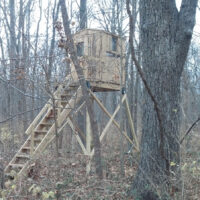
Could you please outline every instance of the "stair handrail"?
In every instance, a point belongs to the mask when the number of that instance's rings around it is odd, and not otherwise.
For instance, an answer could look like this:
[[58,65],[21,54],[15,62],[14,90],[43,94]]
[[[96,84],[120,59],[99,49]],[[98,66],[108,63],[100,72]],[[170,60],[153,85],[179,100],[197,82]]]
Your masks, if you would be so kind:
[[[37,125],[38,123],[38,121],[46,111],[50,108],[52,104],[52,100],[50,99],[49,99],[42,109],[34,119],[25,132],[26,135],[30,135]],[[67,77],[66,75],[65,81],[68,81],[67,86],[69,86],[71,79],[71,75],[70,73]],[[58,94],[60,90],[58,88],[54,93],[55,96],[57,96],[57,94]]]

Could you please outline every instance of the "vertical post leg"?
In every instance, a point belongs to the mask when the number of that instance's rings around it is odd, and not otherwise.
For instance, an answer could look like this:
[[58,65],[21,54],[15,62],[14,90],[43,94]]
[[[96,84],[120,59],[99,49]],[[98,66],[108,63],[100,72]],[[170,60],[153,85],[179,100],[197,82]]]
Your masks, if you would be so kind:
[[88,162],[86,166],[86,174],[88,175],[90,173],[91,167],[91,143],[92,139],[91,130],[90,118],[87,110],[86,113],[86,149],[88,153]]
[[34,134],[35,134],[33,130],[32,131],[31,135],[30,148],[30,156],[34,155],[33,154],[34,148]]
[[136,144],[137,149],[139,149],[139,145],[137,137],[135,133],[135,131],[133,121],[131,116],[131,112],[130,111],[128,101],[126,97],[125,101],[126,109],[128,118],[129,126],[130,126],[132,135],[134,140]]

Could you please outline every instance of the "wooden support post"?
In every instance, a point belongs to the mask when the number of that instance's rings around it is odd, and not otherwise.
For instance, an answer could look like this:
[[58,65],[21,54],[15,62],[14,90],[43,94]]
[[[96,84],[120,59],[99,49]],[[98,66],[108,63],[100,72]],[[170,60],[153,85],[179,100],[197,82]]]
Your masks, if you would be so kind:
[[92,142],[91,127],[90,118],[87,110],[86,112],[86,149],[88,153],[88,162],[86,166],[86,174],[89,175],[91,168],[91,140]]
[[[61,112],[61,94],[60,90],[58,96],[55,97],[58,99],[57,102],[57,116],[59,116]],[[60,126],[59,123],[58,126]]]
[[139,145],[136,134],[135,135],[135,131],[133,121],[131,115],[131,113],[129,107],[128,100],[126,97],[125,101],[127,116],[128,116],[128,120],[130,127],[133,138],[136,144],[136,146],[139,150]]
[[31,134],[30,148],[30,154],[32,157],[34,150],[34,134],[35,134],[33,130]]
[[71,115],[69,115],[69,118],[73,124],[75,128],[80,135],[83,141],[83,143],[86,142],[86,137],[84,133],[78,126],[77,122],[73,119]]
[[[105,127],[101,135],[100,136],[100,143],[102,141],[108,130],[110,126],[113,122],[114,119],[120,108],[120,103],[115,110],[113,114]],[[126,96],[124,95],[121,102],[123,103],[125,100]],[[91,156],[95,155],[94,154],[94,147],[91,153]]]
[[[94,92],[90,92],[91,95],[100,107],[109,118],[113,117],[112,116],[107,110],[101,102],[93,93]],[[128,141],[132,144],[133,144],[133,141],[130,139],[125,131],[122,132],[124,133],[122,133]],[[120,129],[120,125],[116,122],[117,121],[113,119],[112,121],[114,124],[118,129],[119,131]],[[137,151],[139,151],[139,150],[136,146],[132,147]],[[125,93],[124,98],[127,98],[127,96]]]
[[77,131],[76,127],[70,119],[68,119],[68,122],[73,132],[74,133],[77,140],[84,154],[84,155],[88,155],[88,153],[84,145],[81,140],[81,139],[78,134]]

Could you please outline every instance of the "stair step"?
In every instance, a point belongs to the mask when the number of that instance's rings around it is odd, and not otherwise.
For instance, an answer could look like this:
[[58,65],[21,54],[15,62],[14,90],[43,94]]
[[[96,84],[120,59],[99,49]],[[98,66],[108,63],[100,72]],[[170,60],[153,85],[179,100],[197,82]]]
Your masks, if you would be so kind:
[[9,164],[10,167],[15,168],[23,168],[25,166],[22,164]]
[[33,132],[38,133],[45,133],[45,134],[49,131],[45,130],[36,130]]
[[54,118],[54,115],[50,114],[52,115],[46,116],[47,120],[49,118]]
[[[27,152],[29,155],[31,148],[30,146],[26,146],[22,148],[21,151],[22,153],[26,153],[27,150],[29,152]],[[37,149],[36,148],[35,144],[33,150]],[[30,140],[29,141],[30,143]],[[29,145],[30,145],[30,144],[29,143]]]
[[47,123],[43,122],[39,124],[42,126],[52,126],[52,124],[51,123]]
[[28,147],[23,147],[22,150],[30,150],[32,148]]
[[61,101],[61,104],[67,104],[69,102],[67,101]]
[[15,156],[17,157],[15,158],[25,158],[30,159],[30,156],[26,154],[19,154]]
[[[43,140],[40,138],[34,138],[34,142],[41,142]],[[31,141],[31,140],[32,139],[28,140]]]
[[72,96],[69,94],[61,94],[61,98],[70,98]]

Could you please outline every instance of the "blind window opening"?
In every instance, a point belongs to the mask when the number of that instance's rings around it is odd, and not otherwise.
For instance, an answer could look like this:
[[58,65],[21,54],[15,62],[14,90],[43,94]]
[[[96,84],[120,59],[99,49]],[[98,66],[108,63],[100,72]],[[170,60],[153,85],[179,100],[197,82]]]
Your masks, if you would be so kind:
[[84,55],[84,42],[81,42],[77,44],[77,56],[80,57]]
[[117,51],[117,37],[112,36],[112,51]]

